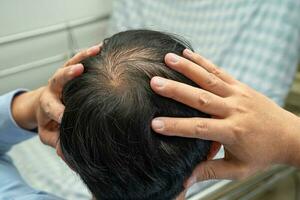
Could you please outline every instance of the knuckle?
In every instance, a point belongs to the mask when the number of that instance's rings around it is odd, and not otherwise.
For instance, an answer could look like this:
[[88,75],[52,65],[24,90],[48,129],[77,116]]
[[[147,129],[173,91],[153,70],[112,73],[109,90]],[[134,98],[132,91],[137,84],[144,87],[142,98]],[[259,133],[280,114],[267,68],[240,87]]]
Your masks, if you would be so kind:
[[51,106],[49,102],[47,102],[45,107],[44,108],[45,114],[48,116],[50,116],[51,112],[50,113],[50,108]]
[[57,70],[54,75],[50,78],[48,80],[48,84],[51,85],[55,85],[57,82],[57,76],[59,72],[59,70]]
[[194,132],[195,136],[201,136],[199,135],[204,136],[208,131],[208,127],[207,123],[201,120],[196,120],[195,125],[196,123]]
[[231,125],[231,126],[230,130],[231,128],[230,141],[233,143],[238,143],[242,141],[244,137],[245,133],[245,129],[238,125]]
[[206,81],[207,85],[212,88],[216,87],[218,83],[218,81],[215,75],[211,73],[210,72]]
[[211,73],[217,76],[220,76],[222,74],[222,70],[221,69],[217,67],[212,64],[211,65]]
[[243,133],[242,127],[241,129],[239,126],[235,125],[232,127],[232,133],[235,135],[239,135]]
[[214,169],[211,165],[205,165],[203,169],[203,175],[202,175],[204,180],[215,179],[217,179],[216,173]]
[[252,98],[253,94],[252,96],[252,92],[250,88],[243,83],[239,83],[241,84],[235,85],[235,90],[238,94],[241,97],[245,99],[249,99]]
[[230,99],[226,99],[226,103],[227,102],[225,106],[229,107],[228,108],[229,114],[234,115],[243,114],[247,113],[247,109],[245,105],[244,106],[245,102],[238,100]]
[[50,102],[46,100],[42,99],[40,100],[41,104],[41,107],[43,112],[48,116],[52,115],[51,114],[51,102]]
[[238,105],[234,107],[234,111],[237,113],[242,114],[247,112],[247,110],[244,106]]
[[48,84],[49,88],[53,89],[54,88],[55,88],[57,84],[57,80],[53,77],[48,80]]
[[211,100],[211,96],[206,92],[199,92],[198,97],[198,104],[201,106],[205,106],[209,105]]
[[242,97],[242,98],[249,99],[251,98],[251,94],[247,91],[241,91],[241,93],[240,93]]
[[49,80],[49,84],[52,85],[56,85],[63,71],[63,68],[59,68],[55,73]]

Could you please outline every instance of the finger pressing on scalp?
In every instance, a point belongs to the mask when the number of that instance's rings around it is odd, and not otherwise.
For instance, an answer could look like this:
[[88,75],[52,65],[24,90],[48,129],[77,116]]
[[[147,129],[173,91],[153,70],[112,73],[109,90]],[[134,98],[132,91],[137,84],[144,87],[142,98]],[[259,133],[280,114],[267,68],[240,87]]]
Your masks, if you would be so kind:
[[169,136],[176,136],[183,137],[196,138],[206,140],[210,140],[218,142],[224,144],[230,143],[228,135],[224,132],[226,125],[224,121],[219,119],[207,118],[180,118],[160,117],[157,118],[153,119],[151,125],[153,130],[158,133]]
[[215,75],[224,81],[228,83],[234,83],[235,81],[235,79],[231,76],[222,70],[214,64],[209,60],[203,57],[199,54],[195,53],[188,49],[185,49],[183,52],[184,57],[187,58],[197,64],[204,68],[209,72]]
[[199,88],[194,87],[189,85],[159,77],[152,77],[150,84],[152,89],[157,93],[163,96],[170,98],[201,111],[214,116],[223,117],[227,116],[230,110],[226,103],[225,99]]
[[65,67],[76,64],[87,58],[91,56],[95,56],[96,55],[100,52],[101,48],[101,43],[100,45],[96,45],[85,50],[80,51],[80,52],[75,55],[69,60],[64,64],[64,68]]
[[52,91],[61,92],[65,84],[69,81],[76,77],[77,77],[83,73],[84,69],[83,65],[81,64],[76,64],[66,68],[62,68],[58,69],[54,75],[49,81],[50,88]]
[[229,87],[229,84],[225,82],[212,73],[208,72],[207,70],[203,68],[191,61],[185,58],[179,56],[173,53],[168,53],[165,57],[165,61],[168,66],[177,71],[181,73],[185,76],[190,79],[203,88],[213,93],[224,97],[228,96],[232,94],[232,89],[233,88]]

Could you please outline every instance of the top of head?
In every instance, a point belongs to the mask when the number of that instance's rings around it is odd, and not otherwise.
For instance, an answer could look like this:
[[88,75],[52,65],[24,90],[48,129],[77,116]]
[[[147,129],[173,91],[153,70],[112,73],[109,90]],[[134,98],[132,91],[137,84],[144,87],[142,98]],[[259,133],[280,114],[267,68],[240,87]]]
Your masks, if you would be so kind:
[[116,34],[105,40],[100,54],[87,59],[83,63],[85,70],[84,74],[68,83],[63,89],[63,101],[66,107],[61,126],[60,140],[62,151],[66,161],[81,177],[96,198],[103,199],[172,199],[183,190],[183,181],[190,176],[193,169],[200,161],[205,160],[210,148],[210,142],[196,139],[163,136],[154,132],[151,128],[151,120],[157,116],[196,117],[196,116],[209,117],[203,113],[167,98],[162,97],[154,93],[150,87],[150,81],[153,76],[160,76],[196,86],[193,82],[164,65],[164,57],[167,53],[172,52],[181,55],[185,48],[191,48],[188,44],[171,35],[159,32],[147,30],[132,30]]

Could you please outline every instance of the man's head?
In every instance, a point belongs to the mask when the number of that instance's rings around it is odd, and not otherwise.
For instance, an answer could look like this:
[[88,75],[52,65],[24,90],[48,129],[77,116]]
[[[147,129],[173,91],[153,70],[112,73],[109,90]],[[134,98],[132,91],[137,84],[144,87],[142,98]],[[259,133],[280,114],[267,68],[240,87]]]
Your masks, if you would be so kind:
[[68,83],[64,88],[62,97],[65,105],[65,110],[61,124],[60,141],[62,152],[65,160],[72,169],[77,172],[96,198],[101,199],[171,199],[177,196],[183,189],[183,181],[189,177],[197,164],[207,158],[211,145],[209,141],[187,138],[169,137],[154,133],[151,127],[151,120],[157,116],[196,117],[209,117],[196,110],[167,98],[162,97],[154,93],[150,87],[150,81],[153,76],[160,76],[196,86],[192,81],[167,67],[164,63],[164,57],[167,53],[172,52],[181,55],[185,48],[191,49],[189,44],[173,36],[160,32],[145,30],[133,30],[116,34],[104,41],[101,53],[84,61],[85,70],[84,74]]

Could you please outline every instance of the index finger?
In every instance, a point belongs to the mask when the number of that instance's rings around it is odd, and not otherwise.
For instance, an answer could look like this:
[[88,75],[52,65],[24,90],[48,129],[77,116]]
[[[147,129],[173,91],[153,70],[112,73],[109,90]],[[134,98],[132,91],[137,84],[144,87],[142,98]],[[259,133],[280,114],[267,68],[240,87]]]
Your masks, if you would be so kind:
[[224,98],[218,96],[208,92],[202,89],[198,88],[182,83],[171,80],[166,79],[159,77],[152,77],[150,84],[151,87],[156,93],[165,97],[171,98],[177,101],[189,106],[206,113],[212,115],[220,117],[224,117],[228,115],[230,108]]
[[165,57],[165,61],[168,65],[168,66],[182,74],[200,86],[204,89],[209,91],[217,95],[224,97],[230,96],[233,92],[233,90],[231,86],[227,83],[215,75],[209,72],[205,69],[193,62],[185,58],[179,56],[173,53],[168,53]]
[[82,74],[84,70],[84,68],[82,64],[75,64],[77,65],[73,65],[67,68],[62,68],[58,69],[54,75],[50,78],[49,83],[48,83],[51,90],[59,93],[63,90],[62,89],[67,82],[78,76]]
[[209,60],[201,56],[201,55],[191,51],[192,50],[186,49],[183,52],[184,57],[187,58],[195,63],[199,65],[205,69],[209,72],[215,75],[224,81],[228,83],[235,83],[236,81],[234,78],[222,70]]
[[200,118],[196,117],[190,118],[183,118],[161,117],[157,117],[152,120],[151,125],[152,129],[157,133],[169,136],[176,136],[181,137],[196,138],[205,140],[209,140],[218,142],[222,144],[231,144],[233,140],[232,134],[230,133],[227,122],[221,119],[207,118]]
[[64,68],[65,67],[79,63],[83,60],[91,56],[95,56],[96,55],[100,52],[101,48],[101,43],[100,45],[96,45],[92,47],[85,50],[80,51],[80,52],[75,55],[64,64]]

